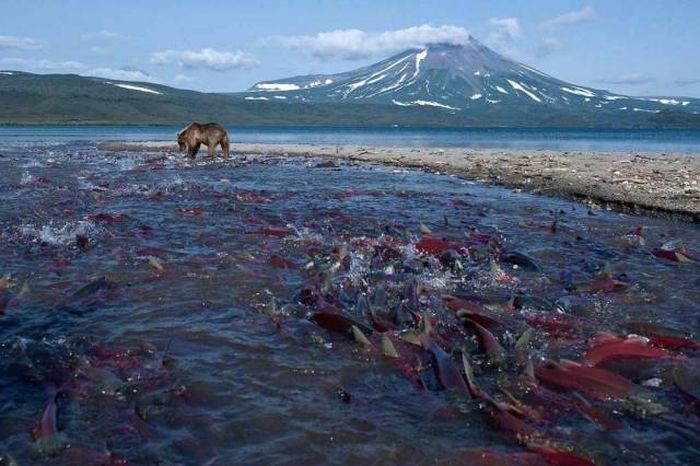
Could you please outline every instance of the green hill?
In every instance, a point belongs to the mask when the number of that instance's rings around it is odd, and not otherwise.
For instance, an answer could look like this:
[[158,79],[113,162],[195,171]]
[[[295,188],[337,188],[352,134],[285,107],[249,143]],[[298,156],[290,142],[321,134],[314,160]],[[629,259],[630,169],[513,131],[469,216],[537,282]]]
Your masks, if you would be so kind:
[[530,127],[544,126],[607,127],[627,127],[700,126],[697,116],[680,110],[665,115],[631,112],[617,112],[624,115],[603,112],[548,110],[525,105],[511,105],[506,108],[494,107],[472,112],[455,112],[435,107],[401,107],[396,105],[339,103],[314,103],[250,100],[250,94],[205,93],[178,89],[151,83],[119,81],[73,75],[43,75],[21,72],[0,72],[0,124],[123,124],[146,125],[150,124],[177,125],[192,121],[218,121],[224,124],[242,126],[424,126],[428,127],[501,126]]

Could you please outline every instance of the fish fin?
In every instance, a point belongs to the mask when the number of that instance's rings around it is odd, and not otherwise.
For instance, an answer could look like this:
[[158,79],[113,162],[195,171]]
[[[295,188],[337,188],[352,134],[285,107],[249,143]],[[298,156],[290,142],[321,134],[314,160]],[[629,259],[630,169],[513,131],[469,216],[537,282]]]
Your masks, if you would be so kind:
[[584,366],[580,363],[571,360],[565,359],[560,359],[559,365],[565,369],[567,369],[577,367],[581,367]]
[[423,348],[427,349],[431,346],[432,342],[432,341],[429,335],[425,333],[420,333],[417,338],[420,344]]
[[514,347],[516,351],[521,351],[526,349],[530,342],[534,333],[534,329],[531,327],[524,331],[515,343]]
[[395,347],[390,339],[386,335],[382,335],[382,346],[383,354],[387,357],[395,359],[399,358],[399,355]]
[[277,309],[276,300],[273,296],[272,299],[268,304],[264,306],[262,310],[264,315],[269,316],[267,317],[272,317],[277,314]]
[[679,248],[679,249],[675,251],[675,254],[678,262],[695,262],[690,256],[686,249],[684,248]]
[[462,361],[468,389],[472,397],[478,397],[481,393],[476,384],[474,380],[473,371],[472,367],[469,361],[469,356],[466,350],[464,348],[462,351]]
[[534,381],[535,379],[534,367],[533,363],[532,358],[528,355],[526,362],[525,371],[525,375],[530,381]]
[[351,328],[353,336],[356,342],[357,342],[365,346],[372,346],[372,344],[365,335],[356,325],[352,325]]
[[426,236],[432,234],[432,232],[429,227],[428,227],[424,224],[421,221],[420,226],[420,230],[421,234]]
[[422,346],[422,344],[417,333],[413,330],[409,330],[399,334],[400,338],[407,342],[417,346]]
[[160,273],[164,271],[164,268],[161,261],[157,257],[153,256],[148,256],[148,262],[151,267],[157,272]]
[[31,293],[31,288],[29,285],[28,281],[25,281],[23,284],[21,290],[20,288],[19,296],[25,296]]
[[430,318],[428,314],[424,311],[421,315],[422,317],[421,321],[423,334],[427,335],[428,336],[432,335],[433,331],[432,323],[430,322]]

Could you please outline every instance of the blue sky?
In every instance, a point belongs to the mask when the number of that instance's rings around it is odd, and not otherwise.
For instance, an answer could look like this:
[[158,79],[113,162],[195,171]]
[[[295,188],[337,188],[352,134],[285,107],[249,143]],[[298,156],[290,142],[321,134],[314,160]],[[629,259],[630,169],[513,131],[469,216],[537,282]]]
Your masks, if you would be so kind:
[[469,33],[497,51],[569,82],[636,95],[676,95],[700,97],[700,0],[537,1],[379,0],[197,1],[23,1],[3,0],[0,4],[0,68],[49,73],[79,73],[119,79],[146,81],[205,91],[238,91],[246,89],[256,82],[302,74],[346,71],[382,59],[401,49],[436,38],[458,41]]

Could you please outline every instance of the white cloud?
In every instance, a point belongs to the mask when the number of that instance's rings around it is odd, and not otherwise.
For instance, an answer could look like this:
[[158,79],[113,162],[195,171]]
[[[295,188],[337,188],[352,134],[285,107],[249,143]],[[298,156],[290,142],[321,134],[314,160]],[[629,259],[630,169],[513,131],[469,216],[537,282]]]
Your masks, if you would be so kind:
[[510,17],[506,18],[491,18],[489,23],[493,29],[488,36],[497,41],[511,40],[518,36],[520,32],[520,27],[518,19],[514,17]]
[[38,60],[34,59],[18,58],[2,58],[0,63],[10,66],[17,66],[30,69],[53,70],[58,70],[77,69],[85,67],[82,63],[75,61],[55,61],[43,59]]
[[102,30],[88,33],[82,35],[82,39],[86,40],[89,39],[118,40],[123,40],[127,37],[118,32],[113,31],[109,30]]
[[186,82],[190,82],[194,79],[186,75],[181,74],[177,74],[174,79],[175,82],[179,83]]
[[154,82],[157,80],[152,76],[144,71],[127,68],[120,68],[118,69],[106,67],[101,67],[99,68],[94,68],[80,73],[81,75],[99,77],[110,79],[128,81]]
[[548,19],[541,22],[540,26],[545,29],[553,30],[563,26],[596,19],[596,12],[591,6],[586,6],[581,9],[567,12],[553,18]]
[[223,71],[235,68],[242,68],[254,66],[258,64],[257,60],[253,57],[241,51],[231,52],[222,52],[209,48],[204,48],[198,51],[186,50],[182,51],[172,50],[168,50],[152,53],[150,63],[161,65],[168,65],[170,64],[188,68],[207,68],[214,71]]
[[548,56],[556,52],[561,51],[564,47],[563,43],[558,39],[554,37],[545,37],[540,44],[536,47],[535,52],[536,56],[540,58]]
[[508,17],[506,18],[492,18],[488,21],[491,29],[485,40],[486,43],[500,52],[513,56],[520,55],[510,48],[510,44],[520,33],[520,26],[518,18],[512,17]]
[[88,66],[78,61],[55,61],[43,59],[39,60],[23,58],[1,58],[0,63],[3,67],[18,67],[25,70],[38,71],[56,71],[77,73],[84,76],[93,76],[117,80],[151,82],[158,82],[156,78],[144,71],[129,67],[116,68],[104,67],[100,67],[88,69]]
[[18,49],[23,50],[38,49],[42,47],[41,43],[34,39],[26,37],[10,36],[0,35],[0,49]]
[[426,24],[404,29],[372,33],[356,29],[337,30],[317,33],[316,35],[288,36],[274,36],[266,38],[265,42],[280,45],[284,47],[302,49],[308,51],[314,56],[321,58],[337,58],[347,60],[362,59],[415,47],[420,47],[432,43],[464,44],[468,42],[469,34],[464,28],[451,25],[444,25],[436,27]]
[[125,39],[125,36],[117,32],[106,30],[100,30],[95,34],[99,37],[107,39],[119,39],[117,40]]
[[647,84],[657,81],[654,77],[645,76],[635,73],[631,73],[633,74],[628,74],[617,77],[600,79],[596,80],[596,82],[608,84],[638,85]]
[[694,79],[690,78],[692,79],[683,79],[675,80],[674,83],[675,84],[679,86],[688,86],[698,84],[700,84],[700,79]]

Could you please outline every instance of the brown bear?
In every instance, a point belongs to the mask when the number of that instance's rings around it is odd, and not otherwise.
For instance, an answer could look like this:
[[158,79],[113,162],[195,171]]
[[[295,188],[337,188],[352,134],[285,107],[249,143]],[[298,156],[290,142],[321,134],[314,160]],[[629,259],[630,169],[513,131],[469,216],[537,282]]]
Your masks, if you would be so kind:
[[181,131],[177,133],[178,144],[181,151],[187,151],[189,157],[194,158],[199,150],[201,144],[208,146],[208,155],[213,158],[215,154],[216,145],[221,145],[221,148],[227,159],[230,152],[229,138],[227,132],[220,124],[212,122],[204,124],[193,122]]

